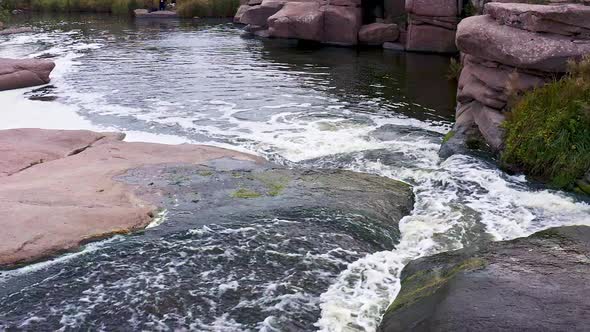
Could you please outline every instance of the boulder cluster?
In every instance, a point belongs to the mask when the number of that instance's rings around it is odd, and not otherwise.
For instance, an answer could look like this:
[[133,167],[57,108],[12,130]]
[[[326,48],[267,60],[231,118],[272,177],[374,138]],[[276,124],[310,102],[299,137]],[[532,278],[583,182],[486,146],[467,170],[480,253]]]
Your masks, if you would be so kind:
[[505,120],[510,98],[560,77],[566,72],[568,60],[580,59],[590,52],[590,7],[580,4],[540,5],[516,3],[487,3],[484,8],[485,15],[466,18],[458,25],[456,44],[461,53],[463,67],[459,79],[457,98],[456,124],[453,130],[454,136],[442,147],[441,154],[446,156],[459,151],[472,140],[483,139],[494,153],[501,151],[503,143],[503,131],[500,124]]
[[361,0],[298,0],[294,1],[282,0],[250,0],[245,4],[240,6],[235,16],[235,22],[247,25],[246,30],[263,37],[290,38],[318,42],[326,44],[351,46],[359,44],[376,45],[381,45],[387,42],[394,42],[399,39],[400,33],[398,26],[392,23],[377,22],[363,25],[363,13]]

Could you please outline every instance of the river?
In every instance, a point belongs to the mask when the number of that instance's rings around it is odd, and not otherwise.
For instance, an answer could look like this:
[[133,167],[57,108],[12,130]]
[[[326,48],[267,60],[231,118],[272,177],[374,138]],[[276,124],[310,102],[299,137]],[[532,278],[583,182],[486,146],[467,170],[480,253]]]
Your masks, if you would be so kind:
[[[310,224],[297,233],[290,224],[300,221],[277,220],[248,225],[205,225],[177,234],[159,233],[157,223],[145,234],[115,237],[87,245],[84,250],[14,270],[0,271],[0,329],[45,330],[165,330],[180,329],[206,331],[374,331],[385,308],[399,291],[399,273],[408,260],[442,251],[453,250],[485,239],[513,239],[556,225],[590,224],[588,203],[576,195],[550,190],[519,176],[508,175],[497,168],[494,161],[484,156],[456,155],[443,161],[436,155],[444,135],[452,126],[456,85],[445,78],[449,58],[442,56],[400,53],[377,49],[319,48],[282,40],[263,40],[245,37],[239,27],[224,21],[133,21],[105,16],[73,15],[64,17],[34,16],[28,21],[38,32],[0,37],[0,57],[48,57],[57,62],[50,86],[0,92],[0,129],[23,127],[108,130],[126,131],[128,140],[168,143],[203,143],[252,152],[289,167],[340,168],[388,176],[412,184],[416,199],[414,211],[400,222],[401,239],[396,249],[359,256],[316,236],[333,236]],[[257,250],[274,253],[255,263],[249,259]],[[297,239],[297,244],[284,242],[286,235]],[[273,273],[286,268],[291,274]]]

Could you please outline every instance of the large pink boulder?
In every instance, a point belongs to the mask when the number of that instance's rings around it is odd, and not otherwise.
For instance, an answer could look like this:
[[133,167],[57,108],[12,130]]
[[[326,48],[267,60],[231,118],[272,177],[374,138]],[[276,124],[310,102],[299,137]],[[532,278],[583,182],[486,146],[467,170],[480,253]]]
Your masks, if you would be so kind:
[[358,34],[359,42],[363,44],[372,45],[381,45],[387,42],[393,42],[398,40],[399,36],[399,30],[397,24],[373,23],[372,24],[364,25],[361,27]]
[[325,43],[339,45],[356,45],[358,40],[357,36],[362,22],[362,13],[361,8],[350,6],[338,6],[328,5],[321,8],[324,12],[323,33],[323,37],[322,41]]
[[240,23],[247,24],[260,27],[266,27],[268,22],[268,18],[276,13],[283,7],[284,3],[283,1],[263,1],[262,5],[250,6],[242,11],[240,18]]
[[243,15],[250,7],[249,5],[240,5],[234,16],[234,22],[237,23],[241,23],[241,19]]
[[460,8],[458,8],[458,0],[406,0],[406,11],[409,13],[418,15],[439,17],[458,16],[460,13]]
[[569,37],[560,35],[535,33],[528,31],[504,25],[497,24],[495,20],[487,15],[466,18],[459,24],[457,33],[456,42],[460,51],[480,58],[497,62],[517,68],[535,70],[552,73],[561,73],[566,71],[568,59],[580,59],[585,54],[590,54],[590,43],[580,43]]
[[0,58],[0,91],[27,87],[46,84],[50,81],[49,75],[55,66],[54,62],[48,60],[32,59],[12,59]]
[[280,11],[268,18],[268,22],[270,37],[290,38],[314,41],[322,41],[324,28],[324,14],[318,2],[287,2]]
[[408,28],[406,47],[407,51],[429,52],[446,53],[454,53],[458,50],[455,45],[455,35],[456,31],[436,26],[424,24],[416,25],[411,23]]

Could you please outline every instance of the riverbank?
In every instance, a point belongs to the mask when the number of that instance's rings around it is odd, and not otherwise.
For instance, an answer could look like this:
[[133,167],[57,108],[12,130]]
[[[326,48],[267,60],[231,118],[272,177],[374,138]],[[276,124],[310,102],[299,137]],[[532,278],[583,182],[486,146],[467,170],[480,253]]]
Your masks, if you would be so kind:
[[[6,9],[10,11],[15,10],[22,12],[24,11],[66,13],[108,13],[120,16],[132,16],[135,9],[157,10],[159,6],[158,0],[102,0],[98,1],[80,0],[76,1],[56,0],[8,0],[5,4]],[[239,5],[239,0],[179,0],[175,2],[174,6],[170,3],[170,9],[177,11],[178,15],[183,18],[204,17],[233,17]]]

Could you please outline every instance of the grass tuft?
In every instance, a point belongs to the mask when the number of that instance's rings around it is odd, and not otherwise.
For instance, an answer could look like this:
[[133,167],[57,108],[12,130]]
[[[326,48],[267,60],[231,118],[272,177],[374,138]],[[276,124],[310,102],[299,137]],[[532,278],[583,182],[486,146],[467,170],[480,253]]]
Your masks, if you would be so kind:
[[263,196],[259,193],[248,189],[242,188],[240,188],[232,193],[231,196],[235,198],[249,199],[253,198],[257,198]]
[[512,109],[503,125],[506,131],[505,149],[501,157],[504,162],[560,189],[573,189],[576,180],[582,177],[590,168],[590,55],[578,62],[569,62],[569,73],[561,79],[553,82],[524,94]]
[[447,72],[445,76],[448,80],[453,81],[453,80],[458,81],[462,70],[463,68],[463,64],[455,58],[451,58]]

